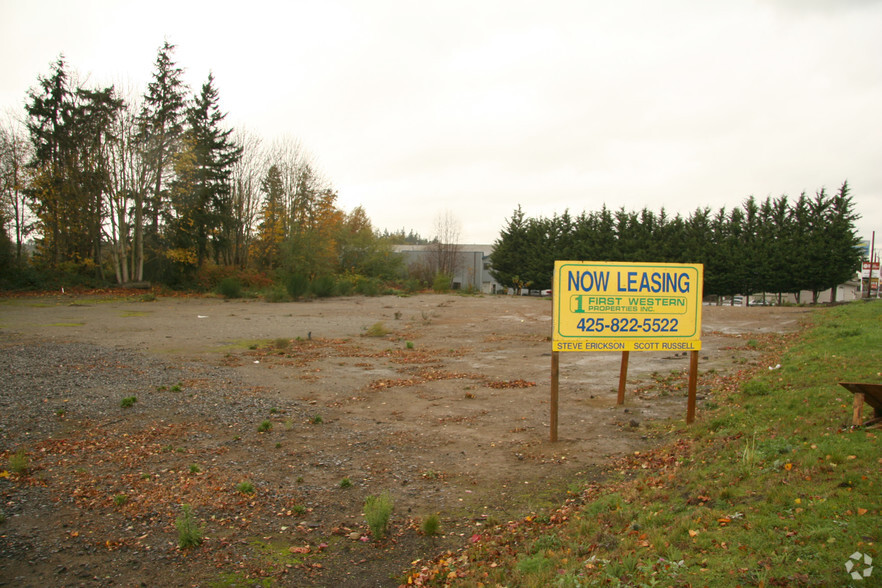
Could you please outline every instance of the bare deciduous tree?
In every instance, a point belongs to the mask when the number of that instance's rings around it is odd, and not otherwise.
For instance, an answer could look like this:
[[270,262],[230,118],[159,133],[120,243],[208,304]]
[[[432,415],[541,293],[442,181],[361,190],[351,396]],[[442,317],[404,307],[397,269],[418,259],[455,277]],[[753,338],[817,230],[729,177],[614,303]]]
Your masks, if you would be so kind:
[[433,240],[427,247],[429,262],[435,269],[437,273],[447,275],[452,277],[460,267],[460,248],[459,244],[460,234],[460,221],[449,211],[445,211],[437,216],[434,223],[434,233]]
[[24,241],[30,232],[31,225],[24,188],[28,181],[26,163],[30,157],[30,146],[24,126],[10,114],[0,126],[0,221],[9,223],[15,244],[15,258],[18,263],[22,261]]

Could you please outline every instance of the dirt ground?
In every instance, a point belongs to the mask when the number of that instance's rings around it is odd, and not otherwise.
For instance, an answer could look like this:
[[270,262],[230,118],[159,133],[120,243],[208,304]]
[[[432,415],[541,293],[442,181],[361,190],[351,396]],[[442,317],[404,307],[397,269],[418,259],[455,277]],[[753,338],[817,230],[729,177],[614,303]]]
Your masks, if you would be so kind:
[[[625,406],[615,406],[621,354],[561,354],[559,442],[549,442],[551,300],[531,297],[473,297],[425,294],[408,297],[342,298],[279,304],[206,298],[47,296],[0,300],[0,420],[0,586],[93,585],[246,586],[262,580],[285,586],[397,586],[411,563],[463,544],[484,527],[559,504],[577,484],[598,475],[605,460],[657,444],[650,424],[669,418],[681,425],[685,417],[686,354],[631,353]],[[807,311],[802,308],[705,306],[697,408],[714,399],[713,378],[755,364],[758,354],[748,342],[796,330]],[[362,514],[365,497],[385,492],[393,496],[394,509],[386,538],[373,540]],[[189,504],[206,537],[198,547],[179,549],[177,525],[183,503]],[[440,533],[428,536],[420,527],[432,513],[440,518]],[[27,468],[13,467],[16,456],[27,459]],[[253,493],[237,486],[249,481]]]

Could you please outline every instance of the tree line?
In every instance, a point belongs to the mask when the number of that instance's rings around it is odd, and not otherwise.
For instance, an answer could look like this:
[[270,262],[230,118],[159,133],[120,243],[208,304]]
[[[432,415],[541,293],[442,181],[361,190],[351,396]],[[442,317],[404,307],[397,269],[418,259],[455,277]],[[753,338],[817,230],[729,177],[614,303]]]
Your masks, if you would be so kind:
[[[192,93],[183,80],[183,69],[174,61],[174,46],[166,41],[158,51],[151,80],[141,97],[125,97],[114,87],[85,87],[61,56],[28,93],[22,125],[11,119],[0,124],[0,265],[7,277],[16,274],[26,283],[37,272],[86,276],[121,284],[149,281],[184,287],[193,285],[201,274],[221,268],[301,274],[311,280],[322,275],[347,274],[384,278],[401,276],[401,266],[390,250],[395,242],[424,241],[416,234],[376,232],[361,206],[347,213],[337,207],[337,193],[297,141],[288,139],[266,146],[260,138],[225,126],[217,85],[211,72],[200,89]],[[24,246],[30,237],[36,246],[29,253]]]
[[793,201],[785,195],[760,201],[751,196],[738,207],[713,211],[707,207],[697,209],[686,217],[643,209],[638,212],[621,209],[613,211],[604,206],[599,210],[573,216],[568,211],[545,218],[526,217],[518,206],[502,230],[491,255],[493,277],[503,285],[516,288],[551,289],[554,260],[698,263],[704,264],[704,295],[709,296],[751,295],[761,293],[795,294],[798,301],[800,291],[812,291],[814,302],[822,290],[835,287],[853,278],[859,269],[862,255],[854,224],[857,218],[847,181],[832,195],[822,188],[813,197],[803,193]]

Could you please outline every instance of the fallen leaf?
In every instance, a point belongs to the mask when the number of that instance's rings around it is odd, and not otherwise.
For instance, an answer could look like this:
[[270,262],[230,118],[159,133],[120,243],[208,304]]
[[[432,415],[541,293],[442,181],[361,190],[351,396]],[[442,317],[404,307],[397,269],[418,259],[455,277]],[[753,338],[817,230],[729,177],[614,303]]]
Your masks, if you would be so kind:
[[690,537],[696,537],[699,533],[699,531],[693,530],[690,529],[688,532]]

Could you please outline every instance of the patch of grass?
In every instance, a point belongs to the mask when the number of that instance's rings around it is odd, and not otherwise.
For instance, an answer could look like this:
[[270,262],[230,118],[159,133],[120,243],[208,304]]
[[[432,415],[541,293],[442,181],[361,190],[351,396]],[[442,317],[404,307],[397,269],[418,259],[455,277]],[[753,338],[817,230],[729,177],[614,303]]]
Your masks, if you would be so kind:
[[182,549],[198,546],[202,543],[204,536],[203,526],[199,525],[191,508],[188,504],[181,505],[181,514],[176,520],[176,528],[178,532],[178,546]]
[[391,515],[394,505],[393,497],[387,491],[380,494],[368,496],[364,504],[364,515],[371,532],[373,538],[376,540],[383,538],[388,528]]
[[256,491],[253,485],[250,481],[243,481],[236,485],[236,489],[238,493],[245,494],[252,494]]
[[267,432],[271,431],[273,426],[271,421],[269,420],[265,420],[260,423],[260,424],[257,429],[258,432]]
[[353,485],[351,481],[348,477],[344,477],[339,483],[339,487],[343,489],[349,488]]
[[768,383],[758,380],[749,380],[742,385],[741,390],[744,395],[749,396],[766,396],[770,393],[771,389]]
[[120,507],[124,505],[129,501],[129,497],[125,494],[117,494],[113,496],[113,501],[116,506]]
[[201,471],[200,467],[196,464],[191,464],[189,467],[189,472],[192,474],[197,474],[201,472]]
[[373,337],[384,337],[391,332],[386,328],[382,322],[377,322],[372,325],[365,330],[364,336]]
[[137,398],[134,396],[130,396],[122,399],[119,405],[123,408],[129,408],[133,406],[137,402]]
[[406,348],[410,350],[414,349],[414,343],[411,341],[407,341],[406,344]]
[[291,344],[291,340],[287,338],[276,338],[273,342],[273,347],[278,350],[285,350],[289,348]]
[[22,475],[27,474],[30,468],[30,464],[29,459],[24,449],[21,448],[9,457],[8,464],[9,470],[17,474]]
[[310,422],[313,424],[322,424],[323,420],[322,416],[317,414],[318,415],[314,415],[310,418]]

